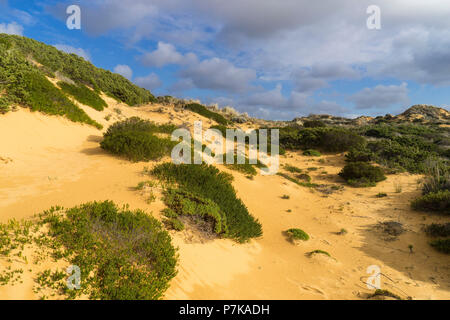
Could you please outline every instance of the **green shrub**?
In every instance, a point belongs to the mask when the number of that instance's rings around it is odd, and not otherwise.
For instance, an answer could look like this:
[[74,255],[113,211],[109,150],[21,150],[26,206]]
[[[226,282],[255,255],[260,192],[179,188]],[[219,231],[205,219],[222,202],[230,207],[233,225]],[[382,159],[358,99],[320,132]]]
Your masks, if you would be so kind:
[[287,171],[293,173],[301,173],[302,171],[303,170],[299,168],[294,166],[289,165],[285,165],[284,168]]
[[236,192],[231,183],[233,178],[231,175],[221,172],[213,166],[204,164],[200,165],[188,165],[186,164],[176,165],[172,163],[164,163],[155,167],[151,172],[155,176],[164,181],[176,183],[181,189],[186,190],[197,196],[211,200],[218,205],[221,211],[225,214],[228,227],[227,237],[235,239],[242,242],[262,235],[262,229],[260,223],[253,217],[249,214],[248,210],[242,201],[236,197]]
[[450,190],[442,190],[444,191],[432,192],[427,194],[412,201],[411,205],[414,210],[432,211],[441,212],[448,214],[450,214]]
[[321,153],[318,151],[313,149],[309,149],[305,151],[304,150],[303,155],[308,156],[312,156],[316,157],[321,156]]
[[430,245],[439,251],[446,254],[450,254],[450,239],[438,239],[431,242],[430,241]]
[[63,91],[72,96],[79,102],[83,104],[91,107],[99,111],[103,111],[107,105],[105,101],[95,92],[89,89],[83,85],[74,85],[64,82],[58,82],[58,85]]
[[168,219],[166,222],[170,227],[172,229],[176,231],[183,231],[185,228],[184,223],[180,220],[177,218],[170,218],[172,219]]
[[365,139],[354,132],[350,130],[342,128],[325,127],[313,128],[284,127],[286,128],[280,128],[280,146],[285,149],[295,150],[302,149],[319,149],[328,152],[341,152],[348,151],[350,148],[365,144]]
[[379,198],[383,198],[388,196],[387,193],[381,192],[377,194],[376,197]]
[[323,250],[317,249],[312,251],[306,254],[311,257],[312,256],[316,254],[322,254],[327,256],[331,258],[332,256],[327,252]]
[[208,110],[205,106],[195,103],[191,104],[189,104],[185,106],[185,108],[191,111],[199,114],[205,117],[213,120],[219,124],[221,125],[225,125],[226,126],[229,122],[228,120],[221,115],[215,112]]
[[65,249],[63,255],[69,259],[70,263],[79,266],[81,271],[81,290],[65,290],[66,294],[73,298],[78,295],[87,294],[91,299],[128,300],[140,299],[147,300],[161,298],[164,292],[168,287],[169,282],[176,274],[176,251],[172,245],[169,234],[163,230],[161,223],[141,210],[130,211],[125,208],[121,210],[110,201],[85,204],[68,210],[62,215],[53,209],[43,214],[43,222],[49,225],[49,234],[54,241],[53,245],[57,248],[61,246]]
[[450,237],[450,223],[440,224],[434,224],[434,223],[429,225],[424,228],[425,231],[428,236],[437,237]]
[[348,164],[347,164],[339,174],[343,178],[351,185],[356,187],[360,187],[373,186],[378,182],[382,181],[386,179],[384,172],[381,167],[376,167],[364,162],[353,162]]
[[297,228],[291,228],[286,231],[286,233],[290,238],[292,240],[299,240],[306,241],[310,238],[308,234],[302,230]]
[[104,135],[104,139],[100,144],[102,148],[116,155],[122,156],[131,161],[147,161],[160,159],[164,156],[169,155],[176,143],[168,138],[162,138],[155,135],[155,133],[164,133],[172,129],[172,125],[165,125],[159,126],[151,122],[134,117],[123,121],[117,122],[110,126]]
[[179,216],[196,216],[200,217],[206,221],[208,220],[212,220],[214,224],[214,232],[219,235],[227,236],[228,232],[227,218],[218,205],[214,201],[194,194],[188,191],[180,189],[169,189],[164,192],[164,201],[168,208]]

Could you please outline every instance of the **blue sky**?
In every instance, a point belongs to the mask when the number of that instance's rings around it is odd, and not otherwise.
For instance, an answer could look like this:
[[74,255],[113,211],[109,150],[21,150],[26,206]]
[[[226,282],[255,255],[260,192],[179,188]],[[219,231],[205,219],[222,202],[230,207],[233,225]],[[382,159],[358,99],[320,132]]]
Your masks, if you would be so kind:
[[[288,119],[312,113],[324,113],[347,116],[397,114],[414,104],[431,104],[448,109],[450,97],[450,2],[446,0],[370,0],[323,0],[318,3],[305,0],[207,0],[152,0],[24,1],[0,0],[0,31],[26,36],[83,56],[97,66],[119,73],[156,94],[198,99],[207,104],[229,105],[253,116],[274,119]],[[68,6],[75,4],[81,8],[81,30],[69,30],[66,25]],[[381,30],[368,29],[366,22],[370,15],[366,12],[369,5],[377,5],[380,9]]]

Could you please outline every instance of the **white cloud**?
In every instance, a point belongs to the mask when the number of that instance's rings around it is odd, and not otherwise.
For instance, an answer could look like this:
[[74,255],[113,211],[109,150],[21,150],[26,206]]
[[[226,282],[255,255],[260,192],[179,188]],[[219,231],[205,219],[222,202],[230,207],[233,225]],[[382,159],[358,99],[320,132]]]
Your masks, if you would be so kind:
[[56,47],[59,50],[68,53],[73,53],[85,59],[85,60],[89,61],[91,60],[90,56],[88,52],[81,48],[76,48],[72,46],[68,45],[60,44],[56,44],[52,46]]
[[129,80],[133,79],[132,78],[133,72],[131,68],[127,65],[120,65],[120,64],[116,66],[113,71],[115,73],[117,73],[123,76]]
[[152,73],[147,76],[135,78],[134,82],[138,85],[142,87],[151,91],[160,87],[161,87],[162,83],[158,76],[154,73]]
[[186,64],[196,62],[197,58],[194,54],[190,53],[183,55],[177,51],[175,47],[171,44],[162,42],[158,42],[158,45],[156,50],[145,54],[141,57],[141,61],[144,65],[152,67],[162,67],[166,65],[173,64]]
[[356,107],[359,109],[369,109],[373,108],[384,109],[392,106],[398,104],[403,103],[405,104],[409,102],[408,93],[407,83],[403,83],[400,85],[391,85],[387,86],[383,85],[378,85],[373,88],[365,88],[349,97],[348,100],[355,103]]
[[23,27],[15,22],[13,22],[8,24],[4,23],[0,23],[0,33],[4,33],[8,34],[19,35],[21,36],[23,33]]

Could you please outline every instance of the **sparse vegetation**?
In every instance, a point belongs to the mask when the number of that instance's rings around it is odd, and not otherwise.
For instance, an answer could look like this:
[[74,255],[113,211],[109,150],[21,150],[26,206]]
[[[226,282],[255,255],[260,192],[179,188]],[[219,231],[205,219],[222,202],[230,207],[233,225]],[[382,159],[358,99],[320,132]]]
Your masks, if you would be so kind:
[[306,254],[311,257],[312,256],[318,254],[322,254],[327,256],[331,258],[333,257],[327,252],[323,250],[317,249],[312,251]]
[[397,300],[401,300],[403,299],[399,296],[393,293],[388,290],[376,289],[376,291],[368,297],[371,298],[373,298],[379,296],[389,297],[393,298]]
[[388,196],[387,193],[381,192],[377,194],[376,197],[379,198],[383,198]]
[[302,169],[299,168],[291,165],[286,165],[284,166],[284,170],[285,170],[292,173],[302,173]]
[[308,149],[303,152],[303,155],[308,156],[318,157],[322,155],[321,154],[319,151],[312,149]]
[[306,241],[310,238],[308,234],[302,230],[297,228],[291,228],[286,231],[286,233],[289,237],[291,241],[297,240]]

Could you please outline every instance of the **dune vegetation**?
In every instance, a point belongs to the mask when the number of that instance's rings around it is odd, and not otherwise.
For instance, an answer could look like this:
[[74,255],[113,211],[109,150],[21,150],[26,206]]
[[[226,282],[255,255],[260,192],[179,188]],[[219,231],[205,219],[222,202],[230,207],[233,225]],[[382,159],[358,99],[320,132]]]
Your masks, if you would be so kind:
[[[170,281],[176,274],[177,255],[168,233],[163,228],[160,222],[141,210],[130,211],[126,206],[120,209],[111,201],[87,203],[70,209],[55,207],[42,213],[34,220],[20,222],[14,221],[0,225],[0,256],[9,259],[22,259],[27,264],[53,259],[55,265],[62,261],[78,267],[80,271],[80,289],[71,291],[66,284],[67,274],[57,269],[46,269],[38,273],[35,278],[34,291],[44,299],[57,295],[70,300],[84,295],[92,299],[119,300],[132,300],[137,299],[152,300],[161,298],[168,286]],[[20,281],[21,269],[12,269],[3,284]],[[33,260],[25,253],[31,247],[35,248]]]
[[176,129],[176,126],[168,124],[158,125],[150,121],[141,119],[137,117],[133,117],[122,121],[117,122],[110,126],[104,134],[103,140],[100,144],[102,148],[113,154],[121,156],[131,161],[143,161],[156,160],[168,155],[176,144],[168,137],[161,137],[154,134],[160,133],[167,134]]
[[199,165],[176,165],[172,163],[163,163],[155,167],[151,172],[151,174],[166,182],[172,183],[176,184],[179,190],[175,192],[176,198],[169,196],[175,194],[169,192],[166,201],[171,209],[179,215],[186,211],[187,208],[181,207],[177,204],[181,202],[190,203],[179,199],[183,197],[192,203],[192,194],[203,199],[208,199],[213,202],[205,202],[206,205],[211,206],[215,203],[221,211],[214,215],[217,226],[218,217],[222,217],[219,230],[223,237],[231,238],[243,242],[262,235],[262,228],[258,220],[251,216],[245,204],[236,196],[236,192],[231,183],[232,179],[231,175],[221,172],[214,166],[205,164]]

